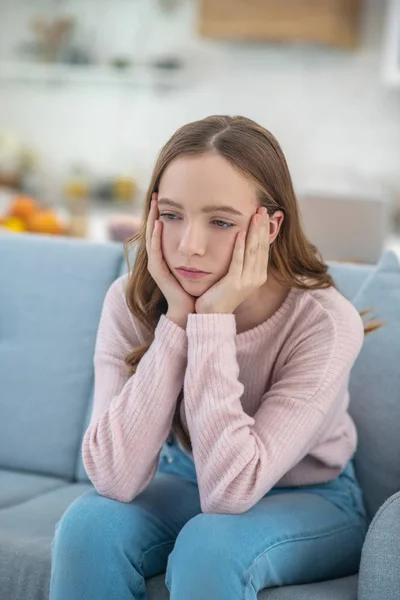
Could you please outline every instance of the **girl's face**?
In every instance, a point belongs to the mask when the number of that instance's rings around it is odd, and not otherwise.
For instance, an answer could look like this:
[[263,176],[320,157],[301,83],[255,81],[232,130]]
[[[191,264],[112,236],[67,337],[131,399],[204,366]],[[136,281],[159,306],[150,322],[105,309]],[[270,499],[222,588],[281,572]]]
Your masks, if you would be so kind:
[[[158,203],[159,217],[163,224],[162,239],[162,247],[164,258],[171,272],[190,295],[198,297],[226,274],[229,268],[236,237],[239,231],[247,231],[252,216],[259,206],[255,186],[241,174],[225,159],[219,155],[211,152],[203,155],[178,158],[169,165],[164,172],[160,181],[158,195]],[[177,269],[181,267],[192,268],[207,273],[196,278]]]

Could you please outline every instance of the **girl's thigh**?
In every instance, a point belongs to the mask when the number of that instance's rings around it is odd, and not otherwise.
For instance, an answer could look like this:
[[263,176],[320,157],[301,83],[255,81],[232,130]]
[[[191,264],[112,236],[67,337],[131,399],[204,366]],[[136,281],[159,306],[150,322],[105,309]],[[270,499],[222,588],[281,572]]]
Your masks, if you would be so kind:
[[210,582],[215,568],[215,581],[226,579],[225,584],[237,593],[239,589],[243,597],[253,598],[259,590],[270,587],[308,583],[345,576],[357,572],[362,548],[368,524],[357,504],[350,497],[348,505],[338,503],[335,491],[333,502],[327,490],[323,493],[314,493],[306,488],[291,488],[285,492],[280,488],[265,496],[250,510],[241,514],[203,514],[196,516],[187,523],[178,536],[174,549],[169,559],[167,580],[170,586],[175,573],[177,581],[182,581],[182,569],[188,568],[188,547],[197,560],[190,573],[200,580],[189,585],[200,585],[208,570]]
[[300,489],[295,492],[270,495],[263,498],[249,514],[249,523],[253,522],[257,537],[257,546],[248,563],[249,574],[258,589],[275,586],[309,583],[346,576],[357,572],[359,567],[361,552],[367,529],[367,522],[356,506],[352,509],[334,502],[325,494],[316,494]]
[[158,473],[145,490],[129,503],[123,503],[102,496],[93,490],[82,495],[71,505],[57,525],[55,541],[61,548],[69,548],[74,555],[89,553],[93,560],[98,552],[99,557],[107,555],[113,562],[117,556],[126,556],[144,578],[152,577],[165,571],[169,554],[182,527],[201,510],[198,490],[197,486],[173,474]]

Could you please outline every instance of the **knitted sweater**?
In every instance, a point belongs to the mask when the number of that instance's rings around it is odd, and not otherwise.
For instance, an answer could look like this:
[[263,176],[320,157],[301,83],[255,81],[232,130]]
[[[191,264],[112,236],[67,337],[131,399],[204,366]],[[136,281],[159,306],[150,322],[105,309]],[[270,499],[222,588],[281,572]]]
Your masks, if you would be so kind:
[[353,305],[333,287],[321,290],[302,290],[292,288],[280,308],[262,324],[237,335],[235,315],[231,314],[189,314],[186,331],[163,315],[157,324],[154,341],[140,362],[134,376],[129,375],[124,359],[132,349],[146,343],[148,331],[129,311],[125,298],[127,274],[112,284],[105,298],[97,336],[94,360],[95,370],[94,403],[90,423],[84,437],[82,449],[83,461],[89,477],[100,494],[124,502],[130,502],[150,483],[156,471],[162,446],[169,434],[179,392],[185,390],[180,414],[190,434],[202,508],[203,512],[241,513],[255,505],[272,487],[308,485],[329,481],[340,474],[356,449],[357,437],[355,426],[348,413],[349,397],[348,387],[350,371],[362,347],[364,336],[362,320]]

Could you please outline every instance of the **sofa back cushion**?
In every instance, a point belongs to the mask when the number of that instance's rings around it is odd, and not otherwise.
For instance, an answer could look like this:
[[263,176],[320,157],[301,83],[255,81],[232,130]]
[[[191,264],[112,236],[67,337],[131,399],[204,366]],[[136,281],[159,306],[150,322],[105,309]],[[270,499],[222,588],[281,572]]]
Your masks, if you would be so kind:
[[0,236],[0,467],[44,473],[70,479],[74,476],[86,411],[92,387],[94,343],[103,301],[107,290],[119,272],[123,255],[122,246],[118,244],[94,244],[82,241],[40,236]]
[[327,263],[329,264],[329,272],[332,276],[340,292],[348,299],[352,302],[354,298],[357,294],[366,280],[376,268],[376,265],[371,265],[351,263],[332,262]]
[[353,368],[350,380],[350,412],[357,426],[359,440],[358,449],[355,456],[355,463],[357,475],[364,492],[367,509],[372,517],[385,500],[400,489],[400,437],[399,433],[400,417],[400,265],[395,253],[387,252],[382,257],[376,268],[367,279],[352,302],[358,310],[374,308],[372,316],[386,323],[381,329],[366,336],[364,344]]

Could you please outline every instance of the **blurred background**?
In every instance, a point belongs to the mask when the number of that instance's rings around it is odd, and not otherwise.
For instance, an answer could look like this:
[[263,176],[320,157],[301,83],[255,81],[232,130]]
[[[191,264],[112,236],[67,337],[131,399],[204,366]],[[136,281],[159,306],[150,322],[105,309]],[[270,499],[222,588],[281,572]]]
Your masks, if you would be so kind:
[[302,211],[305,230],[326,259],[376,263],[383,248],[392,248],[400,254],[400,0],[112,0],[0,0],[0,231],[24,236],[34,233],[80,237],[92,241],[123,240],[139,227],[145,191],[159,149],[181,124],[213,114],[242,114],[259,122],[277,137],[287,158]]

